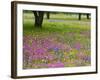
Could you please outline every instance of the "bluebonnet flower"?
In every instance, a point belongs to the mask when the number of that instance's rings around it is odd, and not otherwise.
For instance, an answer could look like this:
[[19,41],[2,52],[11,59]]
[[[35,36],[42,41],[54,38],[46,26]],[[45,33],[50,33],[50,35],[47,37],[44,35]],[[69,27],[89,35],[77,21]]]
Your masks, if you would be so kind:
[[57,47],[55,47],[54,50],[56,52],[58,52],[59,48]]
[[87,56],[85,56],[84,59],[86,62],[90,62],[91,61],[91,57]]

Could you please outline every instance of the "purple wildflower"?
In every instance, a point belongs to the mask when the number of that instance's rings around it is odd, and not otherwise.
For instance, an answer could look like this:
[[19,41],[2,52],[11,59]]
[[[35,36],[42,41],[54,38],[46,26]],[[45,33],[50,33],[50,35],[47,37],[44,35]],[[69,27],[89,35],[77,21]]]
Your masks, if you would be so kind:
[[80,52],[77,54],[77,58],[82,59],[84,59],[85,56],[84,53]]
[[90,62],[91,61],[91,57],[87,56],[86,55],[83,59],[86,61]]
[[78,50],[80,50],[82,46],[81,45],[80,43],[77,43],[73,46]]
[[37,54],[42,54],[46,53],[46,49],[42,48],[36,48],[38,49],[34,49],[34,53]]
[[44,57],[47,57],[45,58],[49,60],[53,60],[55,58],[54,55],[50,55],[50,54]]
[[29,55],[33,55],[33,49],[30,47],[32,46],[30,46],[27,44],[28,45],[24,44],[23,48],[24,52],[28,54]]
[[53,63],[48,64],[48,67],[53,68],[64,67],[64,64],[62,62],[58,61],[59,62]]
[[54,50],[56,52],[60,49],[57,47],[55,47]]

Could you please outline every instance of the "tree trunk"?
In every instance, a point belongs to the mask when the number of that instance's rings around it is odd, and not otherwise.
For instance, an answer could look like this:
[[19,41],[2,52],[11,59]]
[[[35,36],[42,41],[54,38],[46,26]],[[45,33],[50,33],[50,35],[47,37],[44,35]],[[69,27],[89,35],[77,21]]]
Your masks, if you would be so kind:
[[89,14],[87,14],[87,19],[89,19]]
[[50,12],[45,13],[47,14],[47,19],[50,19]]
[[81,13],[79,13],[79,20],[81,20]]
[[42,27],[43,20],[44,12],[42,11],[33,11],[35,18],[35,25],[34,23],[35,27]]

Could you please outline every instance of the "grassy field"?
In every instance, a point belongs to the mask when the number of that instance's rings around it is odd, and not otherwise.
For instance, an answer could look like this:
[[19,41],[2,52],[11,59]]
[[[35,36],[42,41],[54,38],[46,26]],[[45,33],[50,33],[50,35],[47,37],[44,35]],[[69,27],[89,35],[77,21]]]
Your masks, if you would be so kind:
[[37,68],[48,68],[67,67],[71,67],[86,66],[90,66],[91,64],[90,43],[91,39],[90,34],[91,30],[90,26],[90,20],[87,20],[85,15],[82,16],[82,20],[80,22],[78,19],[78,15],[74,14],[72,15],[68,14],[50,14],[50,19],[46,19],[46,16],[44,16],[44,20],[43,23],[42,28],[35,28],[34,25],[34,14],[30,13],[24,13],[23,16],[23,42],[24,58],[24,62],[23,67],[24,69]]

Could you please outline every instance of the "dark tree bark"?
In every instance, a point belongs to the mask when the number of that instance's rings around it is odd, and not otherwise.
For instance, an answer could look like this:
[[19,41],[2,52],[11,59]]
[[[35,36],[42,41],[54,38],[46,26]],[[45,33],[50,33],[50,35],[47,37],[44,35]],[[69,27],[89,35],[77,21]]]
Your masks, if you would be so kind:
[[79,13],[79,20],[81,20],[81,13]]
[[87,19],[89,19],[89,14],[87,14]]
[[43,20],[44,14],[44,12],[42,11],[33,11],[35,18],[35,25],[34,23],[35,27],[42,27]]
[[46,15],[47,15],[47,19],[50,19],[50,12],[47,12]]

